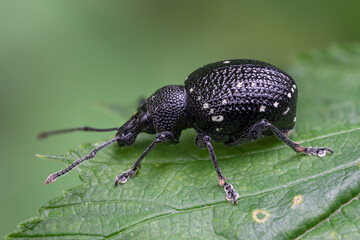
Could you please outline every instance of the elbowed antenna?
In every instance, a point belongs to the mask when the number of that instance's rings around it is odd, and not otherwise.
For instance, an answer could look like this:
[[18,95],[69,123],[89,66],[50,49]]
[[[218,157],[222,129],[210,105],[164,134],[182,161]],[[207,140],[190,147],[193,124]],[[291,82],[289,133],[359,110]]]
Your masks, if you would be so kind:
[[61,171],[49,175],[44,184],[46,185],[51,183],[53,182],[59,177],[65,174],[84,161],[93,158],[96,154],[97,152],[106,147],[112,143],[120,139],[121,137],[122,136],[118,136],[114,138],[102,144],[102,145],[95,149],[91,151],[91,153],[78,160],[77,160],[68,167],[64,169]]
[[100,132],[117,131],[120,129],[118,128],[109,128],[101,129],[89,127],[85,126],[86,127],[81,127],[65,129],[50,131],[40,133],[37,137],[39,139],[43,139],[51,135],[61,134],[63,133],[67,133],[77,131],[87,131]]

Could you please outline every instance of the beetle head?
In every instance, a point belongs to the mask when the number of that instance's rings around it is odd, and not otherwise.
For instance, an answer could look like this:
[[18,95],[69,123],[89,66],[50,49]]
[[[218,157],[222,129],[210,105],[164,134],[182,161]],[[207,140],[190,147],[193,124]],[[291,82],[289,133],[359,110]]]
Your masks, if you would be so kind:
[[122,137],[117,141],[120,146],[131,146],[135,141],[137,136],[140,132],[144,132],[152,134],[159,133],[166,131],[171,132],[173,135],[176,143],[181,134],[181,131],[189,126],[189,120],[187,119],[186,98],[186,92],[184,86],[170,85],[159,89],[144,102],[141,103],[137,110],[129,120],[120,128],[116,135]]
[[155,133],[155,130],[152,121],[146,108],[146,103],[142,102],[136,111],[126,123],[121,126],[116,134],[116,136],[122,137],[118,140],[117,141],[119,146],[129,146],[133,144],[135,142],[136,138],[140,132],[153,133]]

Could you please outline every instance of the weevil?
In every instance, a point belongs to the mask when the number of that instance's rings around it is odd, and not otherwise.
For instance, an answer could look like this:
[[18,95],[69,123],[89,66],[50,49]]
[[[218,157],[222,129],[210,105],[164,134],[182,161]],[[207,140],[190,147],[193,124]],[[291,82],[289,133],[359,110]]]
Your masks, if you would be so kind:
[[88,154],[61,171],[52,174],[46,179],[45,184],[52,183],[59,177],[65,174],[84,161],[92,158],[102,149],[115,142],[121,147],[132,145],[140,132],[156,134],[155,140],[149,145],[129,170],[115,177],[115,185],[126,183],[138,171],[141,162],[150,151],[159,143],[177,144],[182,131],[188,128],[192,128],[196,130],[195,144],[202,149],[207,149],[217,174],[219,183],[225,190],[227,200],[237,205],[239,195],[221,172],[212,144],[212,140],[223,143],[228,146],[233,146],[255,141],[267,135],[272,135],[290,147],[296,152],[324,157],[327,152],[333,154],[333,149],[325,147],[304,147],[289,139],[290,131],[295,127],[296,119],[296,108],[298,93],[297,85],[290,75],[270,64],[255,60],[240,59],[242,60],[227,60],[206,65],[192,72],[186,79],[184,85],[170,85],[162,87],[139,105],[136,111],[125,124],[118,128],[101,129],[89,127],[83,127],[44,132],[40,134],[38,138],[44,138],[50,135],[78,131],[93,131],[97,132],[116,131],[116,136],[93,150]]

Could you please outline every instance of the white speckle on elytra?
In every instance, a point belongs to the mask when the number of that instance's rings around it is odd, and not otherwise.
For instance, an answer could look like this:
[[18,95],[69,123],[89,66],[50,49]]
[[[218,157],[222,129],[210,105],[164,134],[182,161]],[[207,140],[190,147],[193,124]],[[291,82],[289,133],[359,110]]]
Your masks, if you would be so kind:
[[218,128],[216,128],[216,131],[219,132],[221,130]]
[[289,112],[290,108],[289,106],[283,114],[284,115],[285,115]]
[[266,106],[262,105],[260,107],[260,112],[265,112]]
[[294,94],[295,89],[294,91],[294,88],[291,88],[291,90]]
[[191,94],[193,92],[193,88],[190,88],[189,92],[190,91]]
[[295,89],[297,88],[296,85],[291,86]]
[[252,87],[256,87],[257,84],[254,82],[252,83],[251,84]]
[[185,81],[189,78],[187,77],[186,77]]
[[273,104],[275,108],[277,108],[279,104],[276,100],[276,102],[273,103],[275,104]]
[[296,118],[295,116],[293,122],[296,122]]
[[230,61],[225,61],[222,63],[226,64],[230,63]]
[[222,104],[226,104],[227,102],[226,98],[225,100],[224,98],[222,101]]
[[199,97],[196,99],[201,100],[201,96],[197,96]]
[[210,109],[210,114],[213,114],[214,113],[214,109]]
[[290,99],[291,97],[291,93],[288,93],[287,95]]
[[203,105],[204,110],[205,109],[209,108],[209,104],[205,102]]
[[221,115],[217,115],[219,116],[212,116],[212,121],[216,122],[220,122],[223,121],[224,117]]
[[236,86],[236,88],[241,88],[242,86],[242,82],[238,82]]

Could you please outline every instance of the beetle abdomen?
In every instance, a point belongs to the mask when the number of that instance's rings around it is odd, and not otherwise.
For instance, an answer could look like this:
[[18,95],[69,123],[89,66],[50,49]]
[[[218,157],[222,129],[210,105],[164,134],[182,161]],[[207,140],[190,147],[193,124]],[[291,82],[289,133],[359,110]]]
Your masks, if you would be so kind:
[[262,119],[266,119],[281,130],[288,130],[294,128],[296,117],[297,88],[293,79],[287,74],[274,66],[263,62],[251,60],[230,60],[207,65],[193,72],[185,82],[185,86],[187,93],[187,98],[189,112],[195,129],[200,132],[238,136],[242,134],[247,127]]

